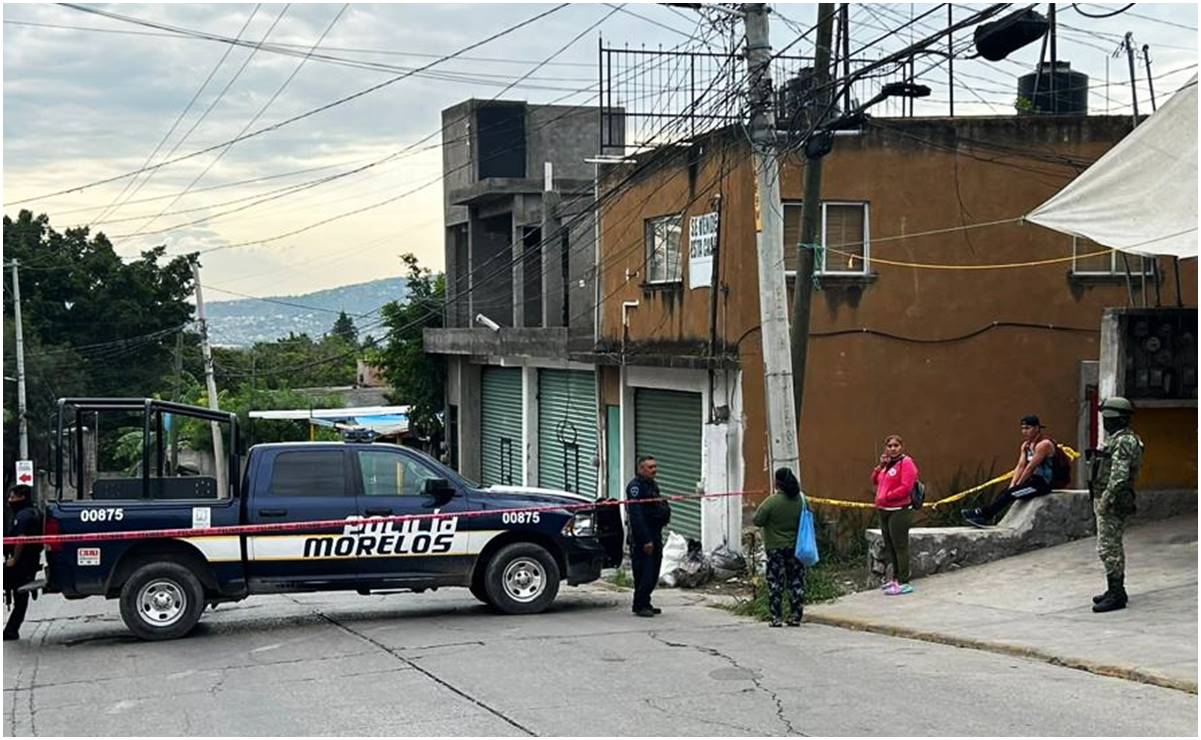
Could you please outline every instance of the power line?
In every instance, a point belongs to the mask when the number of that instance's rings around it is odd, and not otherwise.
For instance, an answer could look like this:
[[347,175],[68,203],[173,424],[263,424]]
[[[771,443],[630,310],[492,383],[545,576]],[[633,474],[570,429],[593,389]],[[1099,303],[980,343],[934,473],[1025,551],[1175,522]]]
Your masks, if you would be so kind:
[[[14,205],[81,191],[136,175],[142,172],[155,170],[220,149],[225,146],[272,132],[296,122],[370,94],[412,76],[415,72],[408,72],[283,120],[240,136],[193,152],[189,154],[164,161],[155,165],[54,192],[9,202]],[[566,7],[568,3],[562,3],[491,35],[419,68],[418,71],[423,71],[521,29]],[[105,15],[103,11],[72,5],[67,6],[87,12]]]

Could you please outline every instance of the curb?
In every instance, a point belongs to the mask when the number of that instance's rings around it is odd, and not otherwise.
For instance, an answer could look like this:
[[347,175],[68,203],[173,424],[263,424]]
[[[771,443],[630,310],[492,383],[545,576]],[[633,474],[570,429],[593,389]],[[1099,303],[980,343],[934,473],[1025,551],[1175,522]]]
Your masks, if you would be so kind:
[[1038,649],[952,636],[944,634],[882,624],[850,618],[817,614],[807,612],[803,621],[829,626],[959,647],[1036,660],[1050,664],[1113,678],[1117,678],[1184,692],[1194,695],[1198,694],[1198,682],[1170,678],[1136,669],[1053,655]]

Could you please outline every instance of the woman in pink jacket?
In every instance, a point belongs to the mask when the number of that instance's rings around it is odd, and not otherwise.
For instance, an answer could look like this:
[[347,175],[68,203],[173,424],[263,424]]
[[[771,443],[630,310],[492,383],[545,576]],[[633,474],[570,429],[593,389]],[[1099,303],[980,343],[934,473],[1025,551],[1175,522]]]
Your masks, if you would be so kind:
[[911,593],[913,589],[909,584],[910,572],[908,538],[911,521],[911,492],[918,479],[918,468],[911,458],[904,453],[903,441],[899,435],[892,434],[885,438],[885,450],[871,476],[876,492],[874,503],[880,514],[880,522],[886,556],[891,561],[893,578],[884,584],[883,590],[886,595],[894,596]]

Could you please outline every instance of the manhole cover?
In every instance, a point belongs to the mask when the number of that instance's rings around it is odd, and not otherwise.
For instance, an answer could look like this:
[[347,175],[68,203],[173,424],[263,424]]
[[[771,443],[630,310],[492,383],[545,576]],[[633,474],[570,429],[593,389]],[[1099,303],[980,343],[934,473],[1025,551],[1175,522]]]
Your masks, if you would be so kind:
[[715,680],[724,681],[753,680],[757,678],[758,674],[754,671],[746,669],[736,668],[724,668],[715,670],[709,673],[709,677]]

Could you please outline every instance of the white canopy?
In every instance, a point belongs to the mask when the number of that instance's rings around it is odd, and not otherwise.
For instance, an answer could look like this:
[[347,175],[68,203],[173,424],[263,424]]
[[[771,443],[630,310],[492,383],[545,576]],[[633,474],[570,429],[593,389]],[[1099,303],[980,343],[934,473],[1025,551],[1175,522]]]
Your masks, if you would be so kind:
[[1162,107],[1057,194],[1027,215],[1026,220],[1060,232],[1087,238],[1112,249],[1139,254],[1197,257],[1198,192],[1197,127],[1197,79],[1196,75]]

